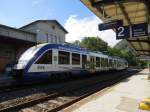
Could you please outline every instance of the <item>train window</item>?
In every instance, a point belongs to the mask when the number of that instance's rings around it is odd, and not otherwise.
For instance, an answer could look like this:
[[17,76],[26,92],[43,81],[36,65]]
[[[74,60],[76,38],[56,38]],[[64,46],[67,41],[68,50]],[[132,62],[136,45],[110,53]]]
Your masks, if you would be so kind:
[[74,53],[72,53],[72,64],[75,65],[80,65],[80,54]]
[[96,67],[100,67],[100,58],[98,57],[96,57]]
[[38,61],[37,60],[36,64],[52,64],[52,50],[50,50],[48,51],[42,55]]
[[90,59],[91,62],[95,63],[95,60],[93,56],[91,56]]
[[69,52],[59,51],[58,55],[59,53],[58,63],[61,64],[70,64],[70,53]]
[[108,65],[108,59],[106,58],[101,58],[101,66],[103,67],[107,67]]

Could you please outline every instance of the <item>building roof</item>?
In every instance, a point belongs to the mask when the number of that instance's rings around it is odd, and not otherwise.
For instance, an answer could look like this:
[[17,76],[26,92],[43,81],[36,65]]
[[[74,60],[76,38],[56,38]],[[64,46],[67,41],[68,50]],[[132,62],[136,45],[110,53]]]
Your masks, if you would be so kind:
[[36,33],[29,32],[27,31],[23,31],[25,30],[15,28],[0,24],[0,39],[2,40],[3,37],[3,40],[16,40],[25,41],[29,42],[29,41],[34,43],[35,41],[36,43]]
[[29,26],[35,24],[39,22],[48,22],[53,23],[51,22],[58,24],[58,25],[65,33],[69,33],[68,32],[57,20],[38,20],[34,21],[28,24],[21,27],[19,28],[21,29]]
[[12,27],[6,25],[0,24],[0,27],[2,27],[14,30],[22,32],[31,34],[36,35],[36,33],[31,32],[20,29]]
[[[148,22],[149,14],[150,7],[148,5],[150,4],[150,0],[79,0],[89,9],[102,20],[104,21],[109,20],[123,20],[123,25],[125,26],[130,25],[143,23],[147,23]],[[132,38],[128,38],[127,40],[132,47],[137,51],[138,56],[142,55],[146,55],[150,56],[150,35],[146,36],[148,37]]]

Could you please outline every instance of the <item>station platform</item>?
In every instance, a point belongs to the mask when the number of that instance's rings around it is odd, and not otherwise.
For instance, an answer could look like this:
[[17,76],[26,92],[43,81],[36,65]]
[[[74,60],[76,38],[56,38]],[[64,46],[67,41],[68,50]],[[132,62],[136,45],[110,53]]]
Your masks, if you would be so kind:
[[147,70],[149,69],[144,69],[144,70],[120,82],[119,83],[112,86],[104,89],[78,102],[63,110],[63,112],[146,112],[144,111],[143,111],[138,108],[141,101],[146,98],[150,98],[150,80],[147,79],[149,71]]

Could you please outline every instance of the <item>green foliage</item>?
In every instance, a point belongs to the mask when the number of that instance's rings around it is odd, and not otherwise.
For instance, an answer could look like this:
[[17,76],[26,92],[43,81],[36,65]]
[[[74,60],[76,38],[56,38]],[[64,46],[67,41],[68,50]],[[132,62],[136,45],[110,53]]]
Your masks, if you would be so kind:
[[80,42],[80,46],[83,47],[84,47],[92,51],[107,51],[107,47],[108,47],[107,43],[103,41],[103,40],[98,37],[86,37]]
[[130,46],[126,40],[123,40],[121,41],[115,45],[113,49],[117,49],[119,53],[118,52],[118,56],[119,56],[126,59],[127,60],[129,65],[133,66],[137,66],[138,64],[138,60],[136,58],[136,51],[132,48]]
[[121,51],[121,50],[114,48],[108,47],[107,52],[108,50],[108,54],[112,56],[116,56],[123,57]]

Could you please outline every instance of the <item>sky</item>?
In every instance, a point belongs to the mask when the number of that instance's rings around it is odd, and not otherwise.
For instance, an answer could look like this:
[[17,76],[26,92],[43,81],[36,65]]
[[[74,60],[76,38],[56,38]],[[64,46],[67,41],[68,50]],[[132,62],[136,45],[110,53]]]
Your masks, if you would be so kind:
[[41,19],[43,20],[48,19],[55,19],[62,24],[69,33],[66,36],[66,41],[68,42],[72,42],[76,40],[80,40],[87,36],[97,36],[101,38],[108,43],[109,46],[114,46],[118,41],[117,42],[115,38],[115,34],[112,30],[104,31],[98,31],[98,24],[103,22],[100,19],[94,15],[89,9],[80,2],[80,0],[1,0],[0,7],[0,24],[2,24],[18,28],[33,21]]

